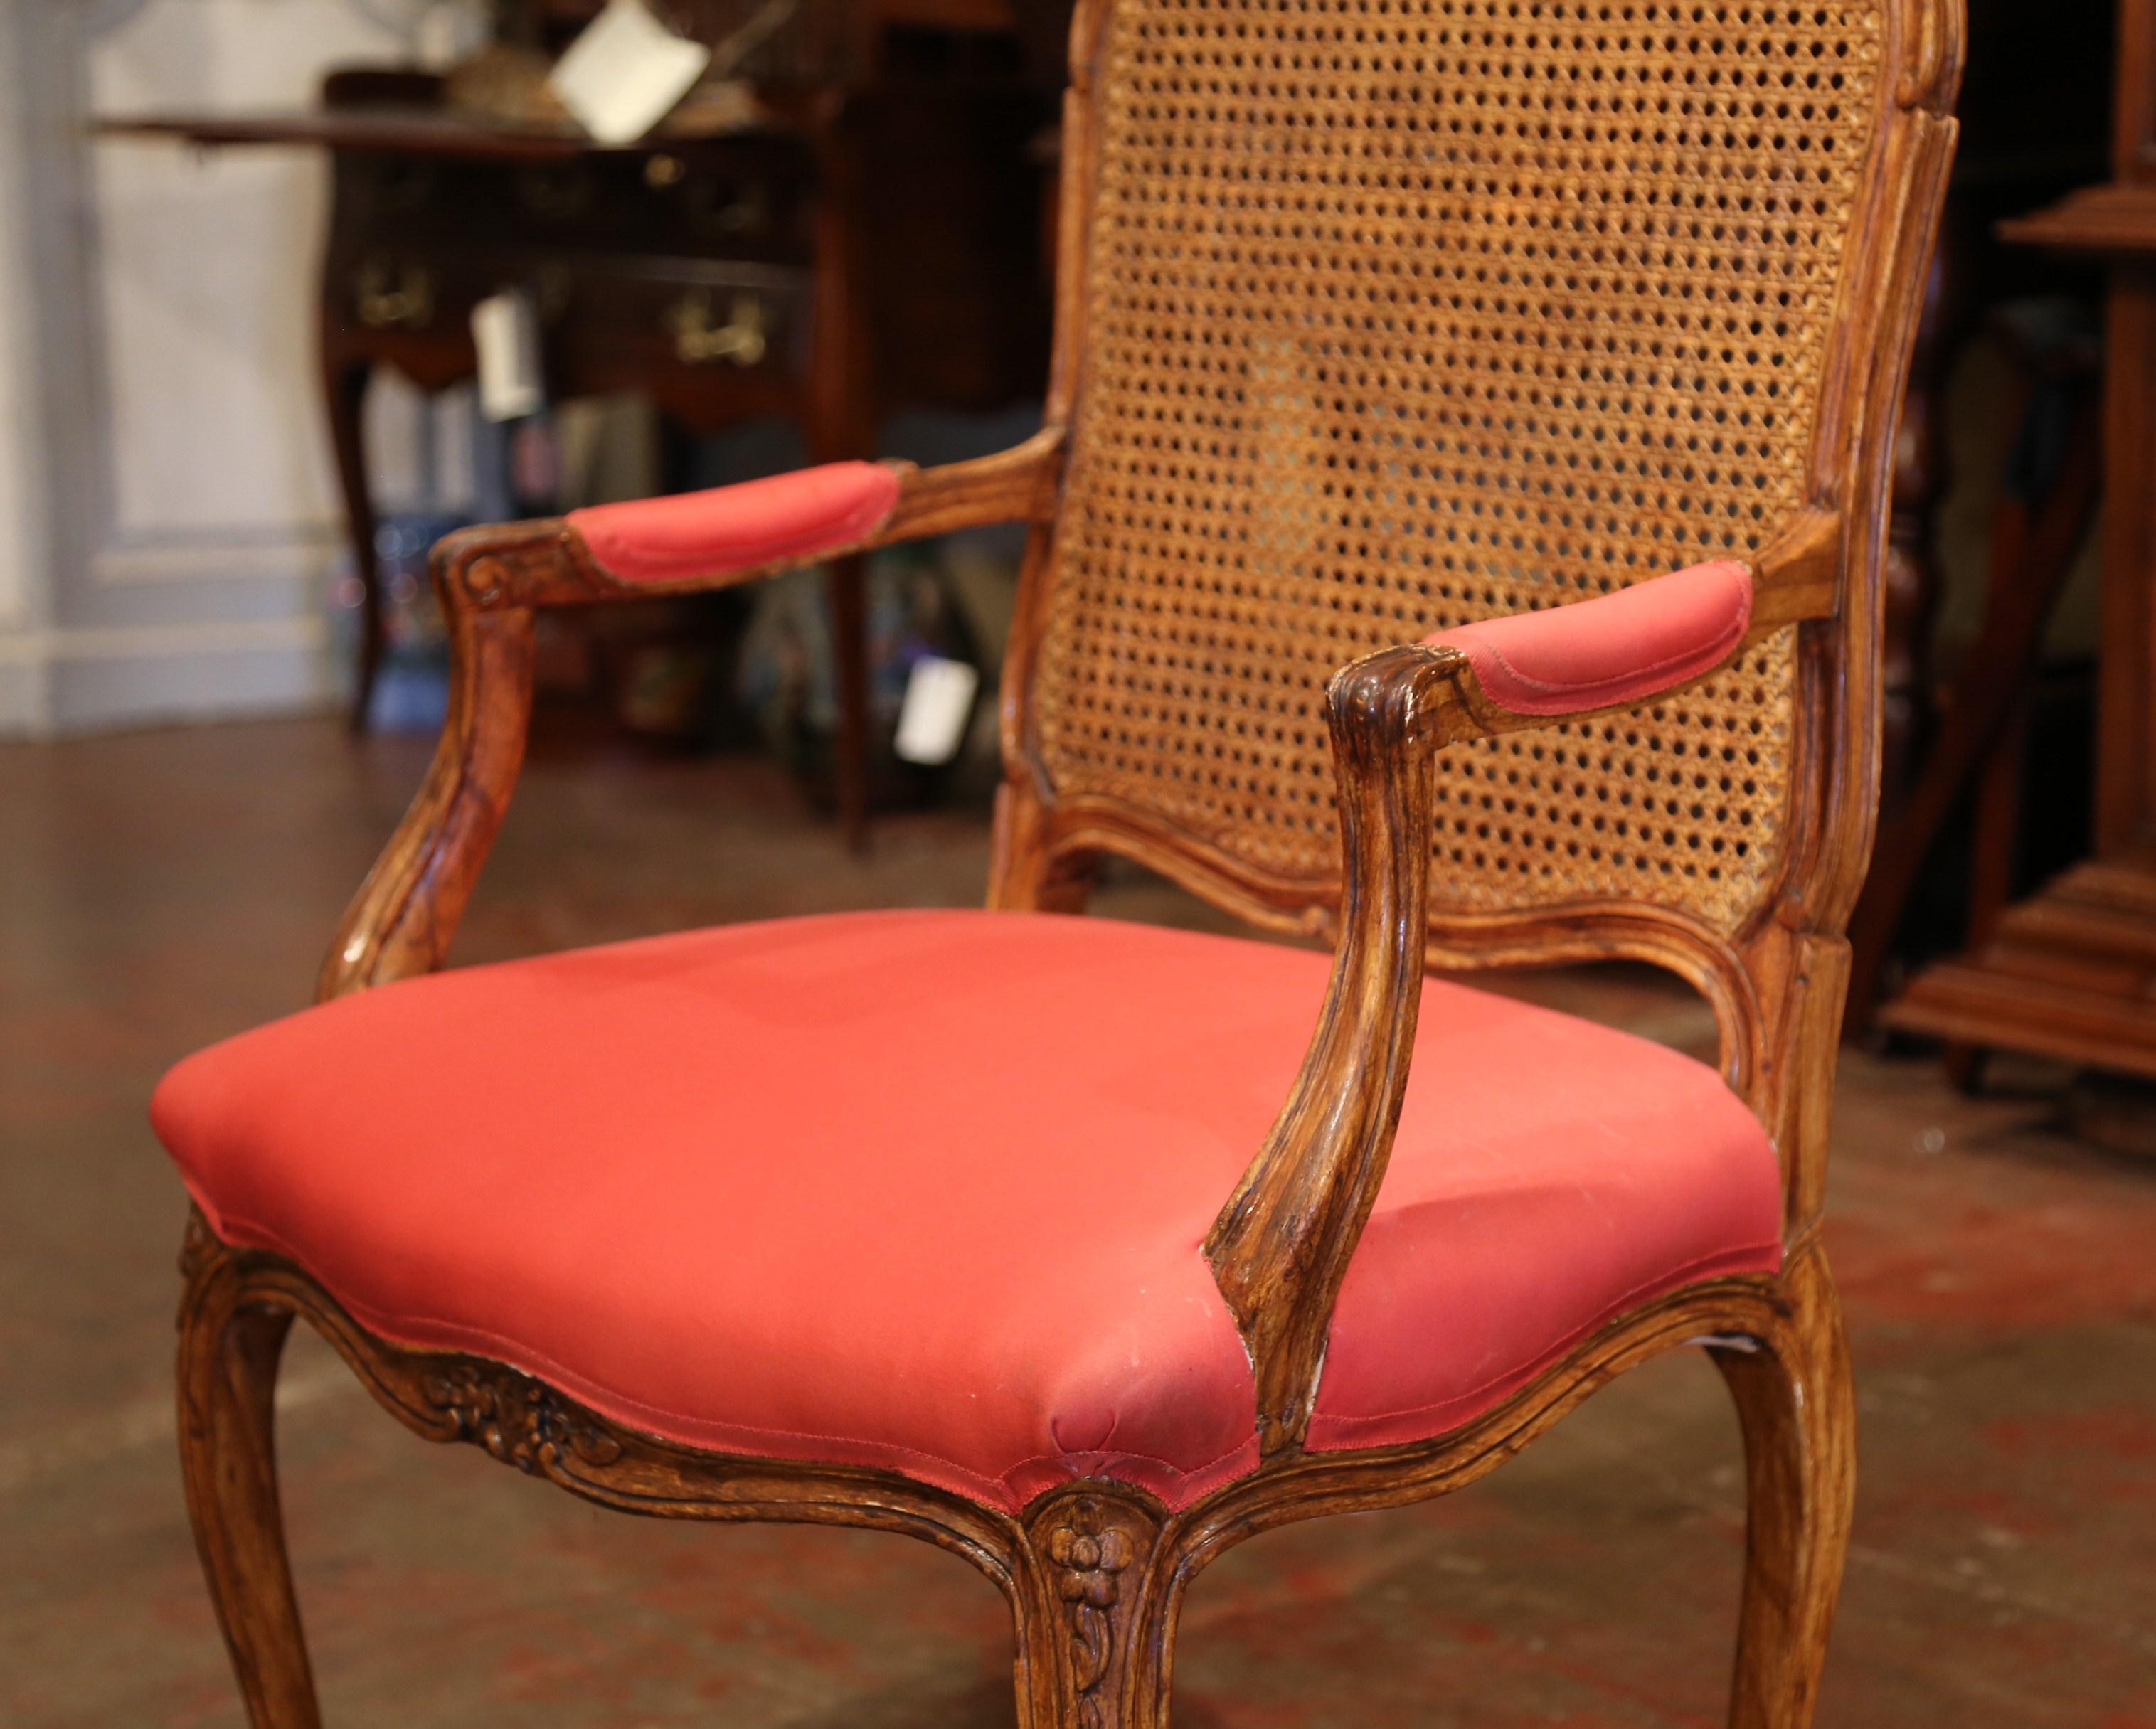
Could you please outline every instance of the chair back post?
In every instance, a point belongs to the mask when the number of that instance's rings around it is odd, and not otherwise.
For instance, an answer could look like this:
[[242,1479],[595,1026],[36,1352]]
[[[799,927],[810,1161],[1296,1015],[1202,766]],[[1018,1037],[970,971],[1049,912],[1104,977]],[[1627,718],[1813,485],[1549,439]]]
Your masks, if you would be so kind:
[[1845,273],[1836,316],[1841,336],[1813,444],[1813,492],[1840,509],[1843,537],[1841,602],[1835,617],[1799,627],[1801,680],[1794,721],[1801,767],[1779,894],[1738,948],[1746,980],[1761,1008],[1746,1027],[1748,1050],[1723,1028],[1724,1063],[1775,1140],[1784,1173],[1785,1232],[1793,1246],[1812,1236],[1823,1204],[1833,1084],[1849,979],[1848,925],[1871,861],[1878,814],[1885,564],[1894,459],[1903,400],[1958,126],[1952,114],[1964,64],[1964,13],[1959,0],[1896,0],[1881,82],[1892,99],[1884,107],[1871,177],[1873,203]]

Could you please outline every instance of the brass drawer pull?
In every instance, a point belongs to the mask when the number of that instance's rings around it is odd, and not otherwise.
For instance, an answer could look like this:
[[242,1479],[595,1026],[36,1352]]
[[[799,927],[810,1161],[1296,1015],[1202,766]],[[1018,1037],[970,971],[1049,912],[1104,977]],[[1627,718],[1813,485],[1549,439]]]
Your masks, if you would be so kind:
[[362,269],[355,289],[357,314],[362,325],[372,329],[422,328],[432,322],[435,305],[432,274],[423,265],[408,265],[394,271],[389,264],[377,260]]
[[578,167],[567,169],[531,168],[519,176],[516,183],[519,201],[526,212],[539,218],[560,221],[579,217],[589,212],[593,201],[593,182],[590,174]]
[[685,364],[701,364],[724,359],[746,368],[763,360],[767,348],[765,315],[761,301],[753,294],[737,293],[732,300],[727,324],[714,326],[712,298],[709,291],[698,290],[678,302],[667,314],[666,325],[674,337],[676,357]]
[[737,236],[763,233],[770,228],[772,197],[769,187],[752,181],[747,184],[725,182],[698,187],[691,205],[693,218],[701,225],[711,232]]

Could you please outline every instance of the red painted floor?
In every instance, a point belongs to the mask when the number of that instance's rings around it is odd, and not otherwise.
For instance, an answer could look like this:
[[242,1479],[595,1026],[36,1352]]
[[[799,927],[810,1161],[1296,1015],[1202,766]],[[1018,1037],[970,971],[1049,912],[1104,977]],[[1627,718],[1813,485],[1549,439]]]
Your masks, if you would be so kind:
[[[173,1464],[168,1384],[181,1196],[142,1121],[142,1102],[162,1065],[194,1044],[301,1003],[332,923],[420,772],[424,745],[377,741],[356,752],[327,724],[291,722],[0,750],[0,1725],[163,1729],[243,1721],[195,1570]],[[1958,1099],[1927,1063],[1852,1055],[1845,1065],[1828,1241],[1852,1316],[1863,1425],[1856,1542],[1820,1721],[1829,1726],[2156,1729],[2156,1173],[2059,1133],[2045,1095]],[[290,1526],[328,1719],[332,1725],[798,1726],[798,1729],[985,1729],[1009,1721],[1008,1630],[993,1590],[958,1562],[898,1538],[794,1530],[669,1528],[598,1512],[461,1449],[427,1448],[381,1415],[326,1351],[305,1340],[290,1358],[282,1434]],[[1705,1362],[1672,1357],[1627,1378],[1492,1479],[1444,1503],[1279,1532],[1231,1555],[1193,1593],[1177,1672],[1183,1729],[1718,1723],[1743,1531],[1734,1417]],[[982,885],[985,829],[972,813],[889,820],[871,860],[848,860],[774,772],[757,762],[673,762],[564,743],[539,752],[459,951],[472,960],[692,924],[834,906],[972,902]],[[1695,1047],[1707,1033],[1702,1009],[1644,974],[1537,979],[1534,994]],[[1219,923],[1162,888],[1119,879],[1100,905],[1125,916]]]

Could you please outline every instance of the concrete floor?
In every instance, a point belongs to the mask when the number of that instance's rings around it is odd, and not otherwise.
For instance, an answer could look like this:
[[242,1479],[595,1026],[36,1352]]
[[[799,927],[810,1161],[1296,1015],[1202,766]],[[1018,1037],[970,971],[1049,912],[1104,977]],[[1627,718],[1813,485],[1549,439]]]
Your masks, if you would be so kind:
[[[143,1122],[143,1101],[164,1065],[205,1040],[301,1004],[335,918],[418,777],[423,744],[377,740],[356,750],[328,723],[278,723],[0,749],[0,1724],[168,1729],[242,1721],[192,1557],[176,1475],[168,1393],[181,1193]],[[1829,1242],[1852,1314],[1864,1426],[1856,1543],[1820,1716],[1824,1725],[2156,1729],[2156,1175],[2063,1138],[2041,1096],[1958,1099],[1928,1065],[1851,1056],[1845,1065]],[[783,1725],[793,1729],[985,1729],[1009,1722],[1008,1630],[993,1589],[957,1561],[896,1537],[773,1528],[669,1528],[598,1512],[458,1449],[425,1447],[382,1415],[322,1347],[302,1338],[288,1360],[282,1440],[289,1519],[328,1719],[334,1725]],[[1743,1528],[1733,1416],[1703,1360],[1666,1357],[1613,1387],[1511,1466],[1450,1501],[1276,1533],[1230,1555],[1192,1594],[1177,1675],[1182,1726],[1707,1725],[1719,1722]],[[847,860],[776,772],[757,762],[680,762],[562,741],[539,752],[459,948],[471,960],[677,926],[844,906],[972,902],[982,884],[985,825],[972,813],[888,819],[870,861]],[[1707,1024],[1686,998],[1640,977],[1560,977],[1536,993],[1696,1046]],[[1111,885],[1101,911],[1218,922],[1134,879]]]

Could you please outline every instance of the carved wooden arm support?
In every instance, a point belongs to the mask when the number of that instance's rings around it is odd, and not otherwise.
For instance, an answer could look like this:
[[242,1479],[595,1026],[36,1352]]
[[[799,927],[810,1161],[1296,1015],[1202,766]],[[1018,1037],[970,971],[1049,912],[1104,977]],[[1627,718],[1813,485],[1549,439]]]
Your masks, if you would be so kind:
[[467,530],[444,539],[433,555],[434,577],[449,626],[452,654],[450,701],[441,740],[420,792],[348,909],[317,981],[318,1001],[433,969],[440,964],[505,813],[522,759],[531,705],[534,610],[729,587],[836,555],[994,522],[1045,520],[1052,514],[1062,469],[1062,434],[1053,428],[1004,454],[923,470],[902,464],[844,464],[742,487],[573,513],[568,517]]
[[[1699,567],[1596,600],[1497,621],[1367,656],[1335,675],[1327,690],[1342,834],[1344,882],[1336,962],[1319,1023],[1286,1106],[1209,1232],[1204,1249],[1254,1362],[1261,1447],[1268,1454],[1300,1444],[1316,1393],[1334,1301],[1380,1187],[1402,1106],[1423,993],[1435,752],[1444,745],[1649,700],[1712,673],[1773,628],[1832,613],[1840,524],[1824,514],[1809,517],[1750,565]],[[1611,640],[1641,651],[1630,663],[1609,649]]]

